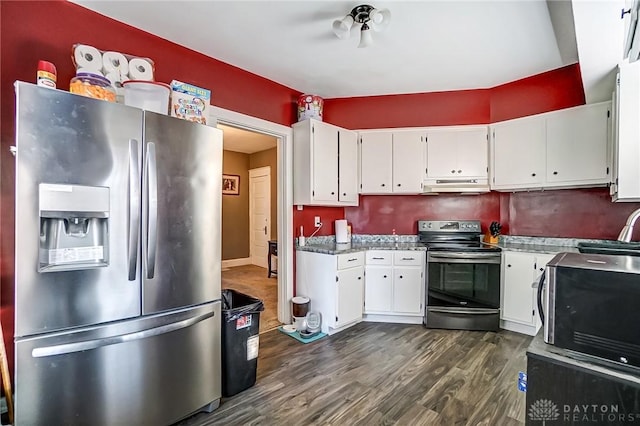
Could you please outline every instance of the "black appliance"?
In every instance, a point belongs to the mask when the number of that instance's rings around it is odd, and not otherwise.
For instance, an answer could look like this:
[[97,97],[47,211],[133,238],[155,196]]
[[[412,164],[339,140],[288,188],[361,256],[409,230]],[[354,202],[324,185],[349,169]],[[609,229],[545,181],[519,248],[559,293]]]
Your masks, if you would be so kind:
[[499,329],[500,312],[500,292],[501,250],[498,246],[481,243],[481,221],[472,220],[432,221],[422,220],[418,222],[418,241],[427,247],[426,264],[426,309],[424,323],[427,328],[435,328],[496,331]]
[[538,296],[544,317],[544,342],[566,349],[580,357],[586,356],[589,360],[624,369],[632,369],[637,373],[640,368],[640,329],[637,325],[640,319],[638,304],[640,300],[640,257],[634,256],[573,253],[559,253],[547,265],[545,273],[546,279],[546,292],[539,291]]

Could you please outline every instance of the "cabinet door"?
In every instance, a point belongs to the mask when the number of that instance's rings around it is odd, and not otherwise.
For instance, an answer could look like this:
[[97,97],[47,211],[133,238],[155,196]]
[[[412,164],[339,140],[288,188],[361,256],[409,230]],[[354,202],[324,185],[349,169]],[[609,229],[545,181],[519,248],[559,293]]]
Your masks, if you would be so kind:
[[392,311],[399,313],[407,313],[420,314],[422,305],[422,282],[423,276],[421,268],[405,268],[394,268],[393,291],[393,302]]
[[369,133],[361,134],[360,154],[361,166],[360,193],[367,194],[392,193],[392,132],[381,132],[379,133]]
[[457,135],[453,132],[449,131],[438,131],[434,132],[429,132],[427,139],[427,161],[426,170],[428,178],[455,178],[459,176],[457,158],[457,143],[456,139]]
[[504,252],[503,273],[503,300],[501,312],[501,319],[519,322],[528,325],[534,325],[534,317],[532,295],[532,286],[534,275],[535,258],[533,254],[527,253]]
[[366,313],[375,312],[389,312],[392,308],[391,304],[392,296],[392,268],[388,267],[368,266],[366,269],[364,309]]
[[456,131],[457,151],[457,169],[456,171],[457,177],[482,177],[486,178],[488,174],[488,149],[487,128],[482,129],[466,130]]
[[353,322],[362,318],[363,308],[363,295],[364,291],[363,284],[364,267],[356,267],[337,271],[338,280],[336,284],[337,288],[336,295],[336,328]]
[[338,199],[342,202],[357,203],[358,199],[358,160],[357,133],[345,130],[339,130],[339,137],[338,176],[338,190],[339,188]]
[[313,193],[312,197],[315,202],[338,202],[338,128],[321,123],[315,123],[313,127]]
[[397,132],[393,134],[393,164],[392,168],[393,180],[393,193],[419,193],[422,189],[422,180],[424,165],[423,161],[425,145],[425,132]]
[[547,165],[546,176],[547,182],[588,183],[602,182],[607,183],[609,179],[608,172],[608,121],[609,103],[600,103],[602,104],[591,105],[554,112],[548,116],[546,124],[547,153],[546,158]]
[[617,96],[616,125],[615,153],[616,171],[615,181],[614,201],[640,201],[640,143],[637,142],[640,138],[640,104],[638,100],[640,96],[640,61],[629,63],[620,63],[618,86],[616,92]]
[[492,187],[505,188],[505,189],[530,186],[542,186],[545,176],[545,122],[543,118],[538,117],[524,119],[492,126],[493,140],[493,176]]

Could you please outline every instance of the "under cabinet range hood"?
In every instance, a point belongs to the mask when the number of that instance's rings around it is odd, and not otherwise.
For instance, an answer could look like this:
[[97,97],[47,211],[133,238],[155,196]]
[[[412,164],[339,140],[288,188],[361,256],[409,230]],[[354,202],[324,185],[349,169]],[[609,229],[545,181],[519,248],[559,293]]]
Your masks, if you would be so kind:
[[423,181],[422,190],[422,195],[435,195],[441,193],[457,193],[470,195],[475,194],[486,193],[490,191],[488,179],[432,179]]

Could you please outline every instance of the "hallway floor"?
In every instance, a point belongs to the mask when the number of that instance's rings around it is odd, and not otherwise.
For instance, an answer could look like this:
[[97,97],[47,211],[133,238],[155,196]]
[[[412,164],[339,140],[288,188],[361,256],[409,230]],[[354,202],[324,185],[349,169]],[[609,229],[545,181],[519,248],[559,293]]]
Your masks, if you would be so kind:
[[264,304],[264,310],[260,315],[260,333],[275,328],[281,324],[277,318],[277,277],[267,278],[267,269],[254,265],[242,265],[244,266],[233,267],[222,271],[222,289],[232,289],[245,294],[262,300]]

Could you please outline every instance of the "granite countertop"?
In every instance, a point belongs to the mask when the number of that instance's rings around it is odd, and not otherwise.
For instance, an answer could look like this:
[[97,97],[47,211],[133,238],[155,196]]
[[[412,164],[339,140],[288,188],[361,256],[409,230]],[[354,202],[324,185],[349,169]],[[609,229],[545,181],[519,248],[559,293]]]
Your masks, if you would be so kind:
[[420,250],[425,251],[426,247],[416,242],[401,242],[395,243],[391,242],[371,241],[373,242],[341,243],[329,242],[308,244],[304,246],[296,246],[296,250],[335,255],[338,254],[356,252],[370,250]]
[[[328,254],[336,254],[372,250],[427,250],[424,246],[417,242],[417,235],[353,235],[352,243],[335,243],[335,236],[312,237],[307,239],[305,247],[296,245],[297,250]],[[579,252],[577,246],[579,242],[602,242],[603,240],[567,238],[557,238],[501,235],[497,246],[504,250],[537,253],[554,254],[562,252]]]

